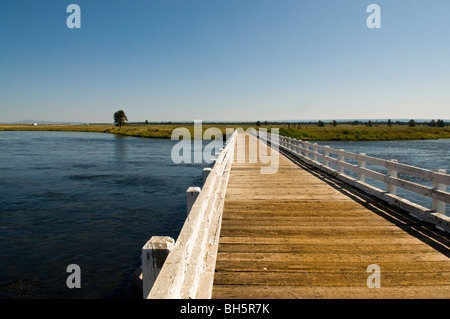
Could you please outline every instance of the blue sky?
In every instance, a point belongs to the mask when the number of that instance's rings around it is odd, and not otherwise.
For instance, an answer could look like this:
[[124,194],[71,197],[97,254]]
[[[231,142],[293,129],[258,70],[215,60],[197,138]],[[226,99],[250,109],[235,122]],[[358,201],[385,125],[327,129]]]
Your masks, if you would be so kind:
[[[130,121],[191,121],[195,119],[225,121],[385,118],[450,118],[450,0],[392,0],[386,1],[334,0],[137,0],[131,1],[63,0],[1,0],[0,8],[0,123],[26,119],[64,121],[112,122],[112,114],[119,109],[124,109]],[[367,5],[375,3],[381,7],[381,29],[370,29],[366,27]],[[81,29],[68,29],[66,7],[73,2],[81,7]]]

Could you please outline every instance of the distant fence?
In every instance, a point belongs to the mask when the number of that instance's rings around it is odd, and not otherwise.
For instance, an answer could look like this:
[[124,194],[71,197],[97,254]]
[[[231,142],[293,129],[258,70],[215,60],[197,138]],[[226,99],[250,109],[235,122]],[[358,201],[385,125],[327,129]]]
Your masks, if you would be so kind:
[[[339,150],[309,142],[283,136],[273,136],[269,133],[260,132],[256,133],[263,142],[277,143],[279,148],[312,165],[336,177],[341,180],[393,205],[397,206],[407,211],[415,217],[435,225],[442,230],[450,231],[450,216],[446,215],[446,205],[450,203],[450,194],[446,188],[450,183],[450,177],[443,168],[433,171],[399,163],[396,159],[386,160],[368,156],[364,153],[358,154],[348,152],[342,149]],[[432,205],[430,209],[401,197],[397,196],[397,187],[431,198]],[[424,186],[398,177],[398,173],[404,174],[422,179],[433,183],[433,187]],[[366,176],[386,184],[386,190],[380,189],[365,182]],[[371,164],[387,169],[387,173],[385,174],[366,168],[366,164]],[[352,177],[345,172],[348,171],[357,173],[357,178]],[[336,169],[332,168],[330,164],[334,165]],[[353,164],[347,160],[353,160]]]
[[183,227],[176,242],[167,237],[154,237],[143,247],[142,258],[142,265],[144,298],[153,299],[211,299],[214,274],[220,231],[225,194],[234,155],[237,132],[236,130],[227,140],[225,147],[212,162],[209,168],[204,169],[203,174],[204,181],[203,190],[197,187],[188,189],[186,194],[188,215]]

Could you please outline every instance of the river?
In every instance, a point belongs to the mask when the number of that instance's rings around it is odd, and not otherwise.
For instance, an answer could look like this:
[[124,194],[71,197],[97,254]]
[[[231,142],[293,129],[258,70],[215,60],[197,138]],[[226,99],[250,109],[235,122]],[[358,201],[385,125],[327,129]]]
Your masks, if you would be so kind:
[[[191,186],[202,186],[202,169],[207,164],[173,164],[170,156],[172,147],[177,141],[116,136],[111,134],[66,132],[0,132],[0,298],[133,298],[132,279],[133,273],[140,265],[140,249],[151,236],[170,236],[176,239],[186,218],[185,190]],[[66,280],[69,275],[66,271],[69,264],[79,264],[81,272],[81,289],[67,289]]]

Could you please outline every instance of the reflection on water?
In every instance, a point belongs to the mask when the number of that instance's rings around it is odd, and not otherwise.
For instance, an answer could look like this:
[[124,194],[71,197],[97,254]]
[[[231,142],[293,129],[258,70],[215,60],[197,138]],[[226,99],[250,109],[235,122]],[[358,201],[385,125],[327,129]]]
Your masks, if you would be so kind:
[[118,135],[114,135],[114,151],[115,159],[116,159],[118,163],[123,163],[123,159],[126,157],[127,145],[127,140],[131,137],[127,137]]

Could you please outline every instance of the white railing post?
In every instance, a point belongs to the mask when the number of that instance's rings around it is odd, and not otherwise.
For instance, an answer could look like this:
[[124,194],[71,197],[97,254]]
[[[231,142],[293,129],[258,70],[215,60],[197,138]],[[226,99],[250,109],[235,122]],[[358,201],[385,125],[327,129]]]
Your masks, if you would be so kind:
[[[317,143],[313,143],[313,149],[314,153],[317,153],[317,145],[318,145]],[[316,161],[317,161],[317,155],[315,154],[313,154],[313,160]]]
[[[329,156],[329,151],[328,149],[330,149],[330,146],[326,145],[325,148],[327,148],[327,150],[324,150],[324,156],[327,157]],[[329,167],[329,161],[326,159],[324,159],[324,165],[328,167]]]
[[[390,194],[396,195],[397,190],[397,186],[393,185],[390,184],[388,180],[386,186],[386,188],[387,192],[392,193]],[[396,170],[392,168],[388,168],[387,176],[388,174],[388,176],[397,178],[397,170]],[[398,160],[394,159],[392,159],[388,161],[392,163],[398,163]]]
[[298,141],[295,137],[293,140],[293,146],[292,150],[295,152],[297,152],[298,148]]
[[[432,201],[432,210],[444,215],[446,215],[446,203],[433,198]],[[447,190],[447,185],[435,182],[434,183],[434,189],[437,190],[446,192]],[[446,170],[444,169],[439,169],[435,171],[438,173],[446,174]]]
[[189,187],[186,192],[186,198],[187,210],[187,214],[188,216],[195,202],[201,191],[201,188],[199,187]]
[[[343,162],[345,161],[345,157],[343,155],[339,154],[338,157],[338,161],[339,161],[337,165],[338,172],[340,173],[344,173],[344,166],[340,164],[341,160]],[[344,151],[344,149],[339,149],[339,151]]]
[[175,244],[175,240],[170,237],[156,236],[152,236],[148,242],[143,246],[142,251],[141,257],[142,263],[142,286],[143,298],[146,300],[162,268],[165,261],[171,250]]
[[211,172],[213,170],[209,167],[207,167],[203,169],[202,174],[203,180],[203,184],[205,184],[207,178]]
[[302,154],[302,143],[303,143],[301,139],[299,139],[297,145],[297,153]]
[[[366,162],[364,161],[360,158],[358,158],[358,167],[361,168],[366,168]],[[360,171],[358,171],[358,180],[362,182],[365,182],[365,175]],[[366,154],[365,153],[361,153],[358,155],[362,156],[366,156]]]
[[304,155],[309,158],[310,158],[310,156],[308,152],[309,150],[309,142],[305,142],[304,147],[305,151]]

